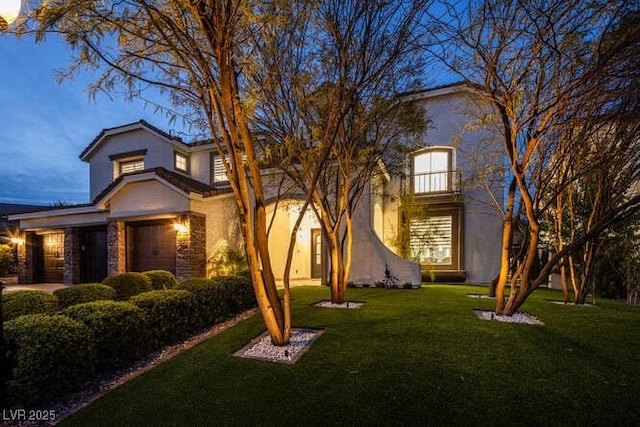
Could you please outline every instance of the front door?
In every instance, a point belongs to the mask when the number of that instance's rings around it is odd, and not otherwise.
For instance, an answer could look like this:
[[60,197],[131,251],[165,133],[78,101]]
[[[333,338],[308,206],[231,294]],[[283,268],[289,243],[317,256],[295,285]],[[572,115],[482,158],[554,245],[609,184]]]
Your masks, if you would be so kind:
[[311,229],[311,278],[322,278],[322,260],[323,256],[322,251],[322,236],[321,229]]
[[107,232],[105,228],[91,229],[81,230],[80,238],[81,242],[81,279],[83,283],[100,282],[107,276]]
[[51,233],[42,236],[43,273],[43,277],[42,278],[45,283],[60,283],[64,281],[64,233]]
[[148,223],[137,223],[129,224],[127,228],[128,256],[128,271],[140,272],[157,269],[169,271],[175,274],[176,264],[176,232],[173,226],[170,222],[152,222]]

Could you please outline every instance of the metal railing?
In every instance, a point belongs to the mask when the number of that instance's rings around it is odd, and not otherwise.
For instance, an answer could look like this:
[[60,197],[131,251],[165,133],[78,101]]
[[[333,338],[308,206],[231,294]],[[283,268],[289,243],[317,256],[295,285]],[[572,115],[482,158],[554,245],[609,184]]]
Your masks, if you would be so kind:
[[411,188],[416,195],[450,193],[459,193],[460,189],[461,174],[461,170],[449,170],[451,171],[434,172],[414,174],[410,176],[410,182]]

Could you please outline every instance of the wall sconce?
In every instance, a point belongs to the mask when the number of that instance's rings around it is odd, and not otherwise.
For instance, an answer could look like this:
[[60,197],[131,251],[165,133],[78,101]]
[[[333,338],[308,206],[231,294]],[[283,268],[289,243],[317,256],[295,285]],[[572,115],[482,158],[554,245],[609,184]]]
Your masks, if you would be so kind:
[[179,233],[188,233],[189,231],[189,226],[183,223],[179,222],[174,222],[173,226],[175,230]]
[[20,245],[24,245],[25,242],[24,239],[17,237],[12,237],[10,240],[12,244]]

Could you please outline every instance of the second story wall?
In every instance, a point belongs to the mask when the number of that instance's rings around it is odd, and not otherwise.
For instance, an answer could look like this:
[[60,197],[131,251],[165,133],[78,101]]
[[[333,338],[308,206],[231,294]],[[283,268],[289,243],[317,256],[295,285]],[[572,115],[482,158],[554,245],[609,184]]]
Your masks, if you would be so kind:
[[188,147],[173,142],[145,128],[138,128],[111,135],[106,135],[90,154],[90,199],[92,200],[114,180],[123,173],[158,167],[163,167],[169,170],[176,170],[176,151],[187,158],[187,169],[191,169],[191,161]]

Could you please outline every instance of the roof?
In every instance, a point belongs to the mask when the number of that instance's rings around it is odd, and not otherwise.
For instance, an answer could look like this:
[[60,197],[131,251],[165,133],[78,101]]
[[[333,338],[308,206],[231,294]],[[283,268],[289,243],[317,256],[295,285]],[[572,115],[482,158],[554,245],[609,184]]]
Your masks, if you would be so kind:
[[181,138],[172,135],[152,125],[143,119],[139,121],[111,128],[104,128],[81,153],[79,157],[84,161],[88,161],[92,154],[100,145],[106,137],[139,129],[146,129],[173,143],[182,145],[188,147],[189,145],[183,142]]
[[5,216],[14,214],[34,212],[37,211],[49,209],[51,207],[39,205],[12,204],[4,203],[0,203],[0,216],[4,217]]
[[194,193],[202,195],[204,197],[209,197],[232,192],[231,187],[221,187],[211,186],[176,172],[168,170],[162,167],[147,169],[121,175],[116,179],[99,194],[98,194],[92,203],[96,204],[110,193],[124,181],[128,177],[139,175],[152,173],[177,188],[186,193]]

